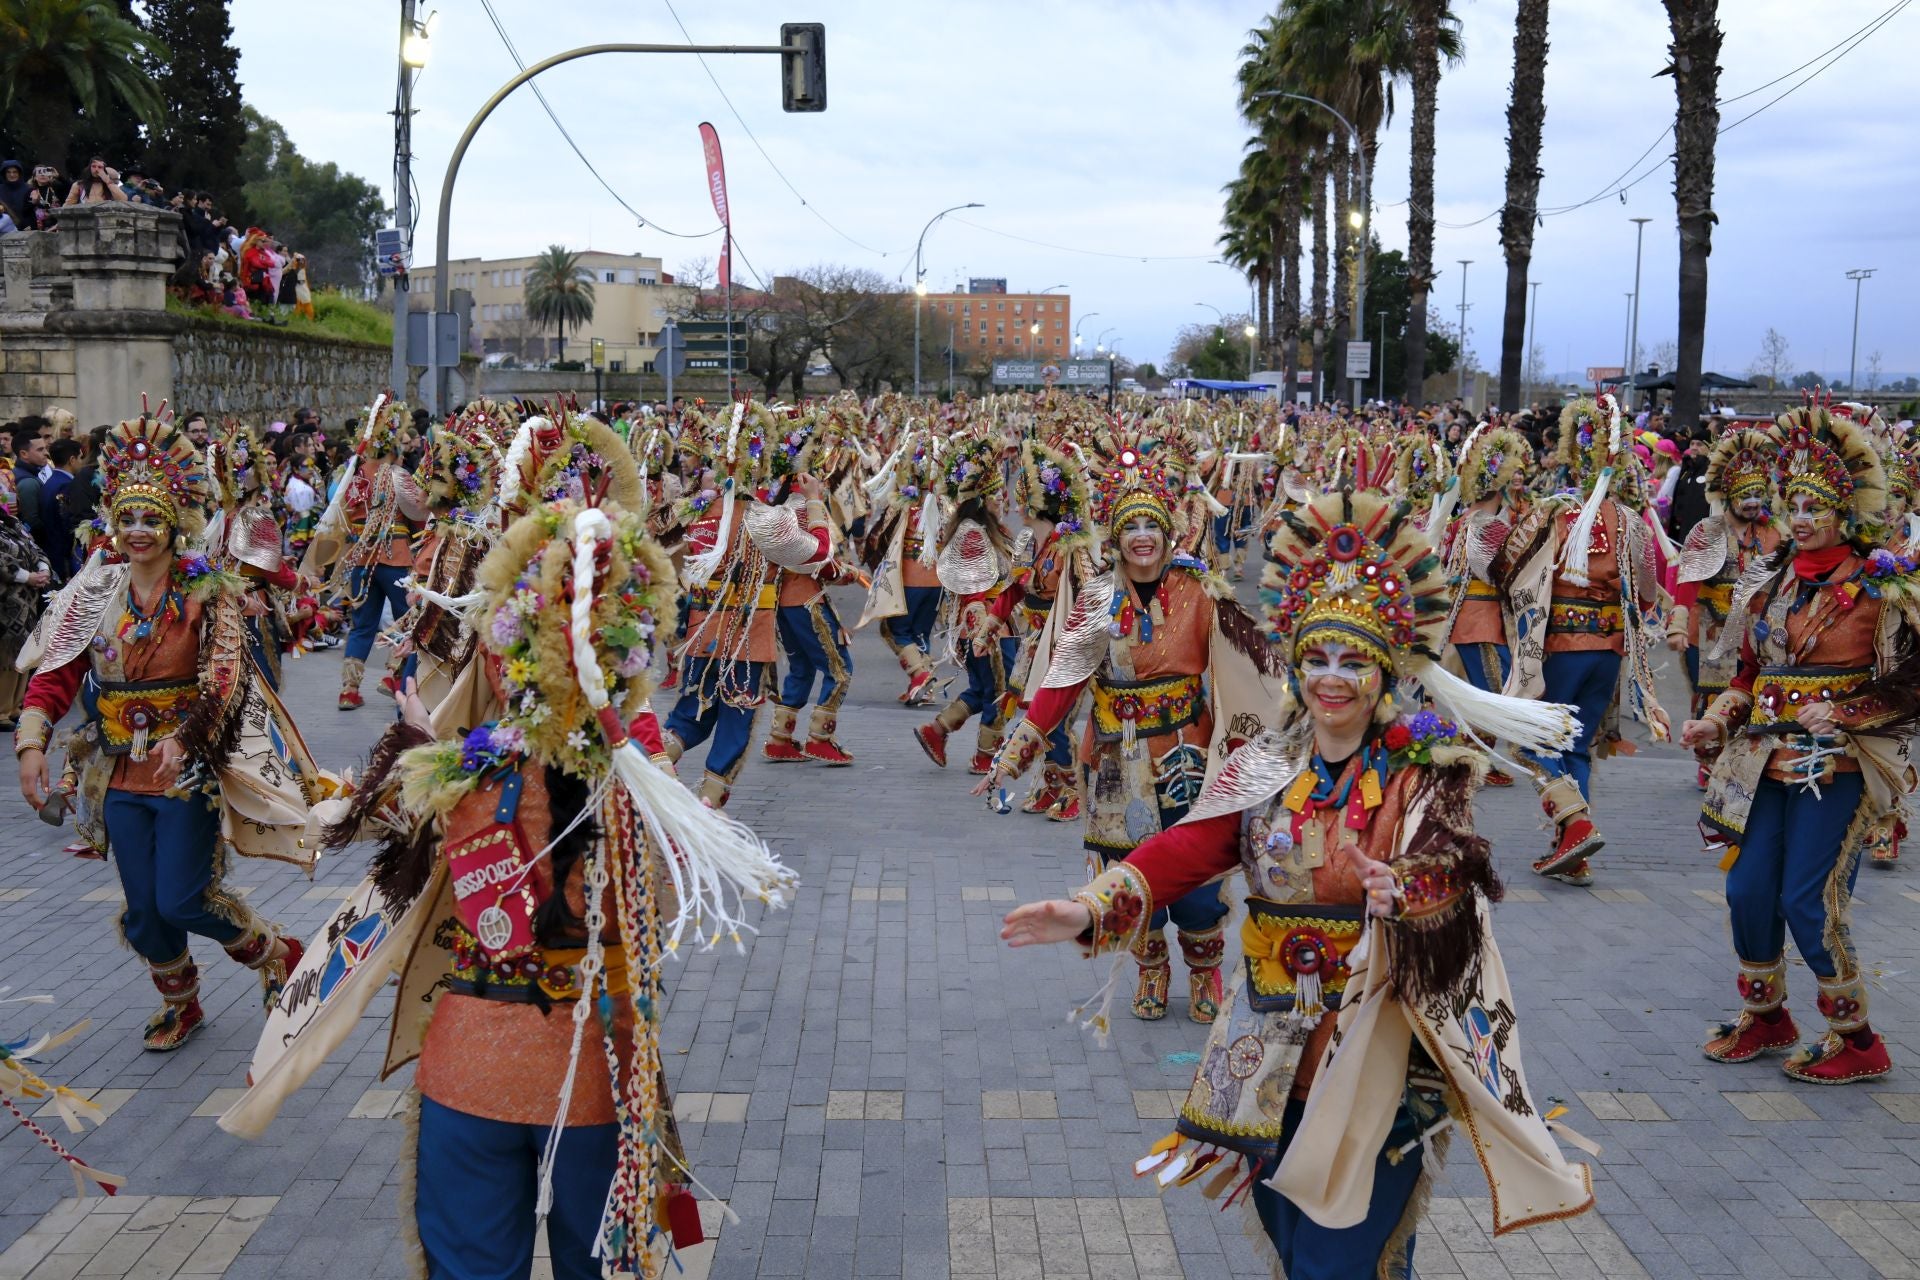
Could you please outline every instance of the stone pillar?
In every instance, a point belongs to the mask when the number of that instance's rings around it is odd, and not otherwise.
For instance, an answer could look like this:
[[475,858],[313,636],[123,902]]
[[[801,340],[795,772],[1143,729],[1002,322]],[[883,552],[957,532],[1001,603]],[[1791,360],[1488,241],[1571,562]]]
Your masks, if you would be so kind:
[[165,285],[178,265],[180,216],[174,212],[139,204],[117,202],[64,208],[55,238],[63,268],[72,286],[71,306],[46,315],[45,330],[72,338],[75,412],[82,430],[138,414],[144,393],[153,409],[172,396],[172,339],[186,327],[184,320],[165,311]]

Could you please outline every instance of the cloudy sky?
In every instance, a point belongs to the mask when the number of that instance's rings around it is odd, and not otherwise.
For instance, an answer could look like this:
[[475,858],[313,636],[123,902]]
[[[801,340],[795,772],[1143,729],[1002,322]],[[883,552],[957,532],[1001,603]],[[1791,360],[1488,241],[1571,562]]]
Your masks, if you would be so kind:
[[[1076,312],[1137,360],[1161,360],[1181,325],[1248,305],[1244,281],[1213,258],[1222,184],[1234,174],[1244,136],[1231,80],[1246,33],[1268,9],[1246,0],[951,0],[816,0],[716,5],[674,0],[692,38],[703,43],[775,43],[782,19],[827,23],[830,110],[808,116],[783,114],[773,58],[708,57],[635,55],[582,59],[540,77],[549,102],[600,174],[650,225],[640,227],[570,151],[527,87],[516,92],[481,129],[464,162],[451,210],[455,256],[528,254],[550,243],[659,255],[670,269],[715,251],[716,240],[671,237],[714,230],[696,125],[710,119],[724,142],[743,279],[829,262],[868,266],[909,283],[915,238],[933,213],[972,200],[987,206],[950,217],[926,239],[927,280],[938,289],[971,275],[1006,276],[1015,289],[1070,284]],[[1726,0],[1722,93],[1724,125],[1794,89],[1720,140],[1707,367],[1744,371],[1770,326],[1788,337],[1794,365],[1846,375],[1854,298],[1848,268],[1876,267],[1861,308],[1860,363],[1879,351],[1885,371],[1920,371],[1920,158],[1901,99],[1920,51],[1920,7],[1909,0]],[[232,0],[244,97],[285,126],[299,148],[390,187],[397,0],[332,0],[324,18],[271,0]],[[1571,206],[1659,163],[1674,109],[1658,0],[1554,0],[1541,207]],[[1620,362],[1633,278],[1635,216],[1647,216],[1639,335],[1647,352],[1675,335],[1677,256],[1669,166],[1628,190],[1547,220],[1537,235],[1532,277],[1542,282],[1535,340],[1554,371]],[[1467,322],[1477,351],[1497,354],[1504,276],[1493,213],[1503,196],[1506,94],[1511,72],[1512,0],[1460,0],[1467,58],[1443,76],[1438,122],[1438,302],[1453,317],[1466,257]],[[478,0],[441,0],[431,62],[416,86],[415,178],[423,202],[415,261],[432,261],[434,215],[447,159],[467,119],[516,68]],[[525,62],[588,42],[683,42],[665,0],[492,0]],[[1375,195],[1381,239],[1405,248],[1409,90],[1382,141]],[[1890,10],[1901,11],[1826,71],[1821,60],[1762,89]]]

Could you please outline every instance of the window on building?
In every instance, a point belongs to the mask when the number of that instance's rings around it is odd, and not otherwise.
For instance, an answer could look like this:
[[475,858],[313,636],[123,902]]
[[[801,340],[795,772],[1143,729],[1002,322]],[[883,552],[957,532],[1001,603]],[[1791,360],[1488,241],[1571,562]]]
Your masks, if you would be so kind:
[[1056,319],[1054,322],[1054,328],[1057,330],[1064,328],[1064,319]]
[[1056,313],[1060,313],[1064,311],[1064,301],[1055,300],[1053,308]]
[[1004,301],[998,301],[996,304],[996,310],[1003,311],[1005,310],[1006,305]]
[[619,273],[613,270],[603,271],[603,282],[609,284],[619,283],[617,277]]
[[1014,314],[1017,316],[1022,314],[1023,304],[1019,302],[1015,302],[1013,308]]
[[1004,337],[996,337],[995,342],[996,346],[1004,346],[1005,341]]
[[1005,333],[1005,321],[995,321],[995,331],[998,333]]
[[1063,338],[1056,336],[1053,340],[1053,345],[1057,348],[1063,345]]

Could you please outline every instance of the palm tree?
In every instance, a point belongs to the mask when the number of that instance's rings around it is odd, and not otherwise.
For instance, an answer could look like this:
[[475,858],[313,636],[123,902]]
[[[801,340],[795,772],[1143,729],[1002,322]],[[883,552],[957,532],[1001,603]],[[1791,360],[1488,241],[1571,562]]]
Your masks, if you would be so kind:
[[0,0],[0,117],[19,120],[19,144],[32,152],[28,159],[69,165],[68,151],[79,115],[97,120],[122,108],[150,125],[165,115],[165,104],[155,84],[142,69],[155,62],[163,64],[172,56],[166,46],[124,16],[109,0]]
[[540,324],[554,323],[559,340],[556,358],[563,358],[566,329],[569,325],[575,329],[592,321],[594,310],[594,286],[589,275],[579,266],[581,255],[558,245],[552,245],[537,257],[527,273],[524,292],[526,309],[530,317]]
[[1304,165],[1312,134],[1303,103],[1261,95],[1284,86],[1282,53],[1286,34],[1278,17],[1270,17],[1250,32],[1237,75],[1242,115],[1256,127],[1241,168],[1271,198],[1261,203],[1267,214],[1272,272],[1268,287],[1275,296],[1269,305],[1270,323],[1280,351],[1268,364],[1283,370],[1290,386],[1297,366],[1300,311],[1299,266],[1299,225],[1304,204]]
[[1716,140],[1720,119],[1717,102],[1718,63],[1722,34],[1717,19],[1717,0],[1665,0],[1672,34],[1670,73],[1675,77],[1676,100],[1674,189],[1680,241],[1678,362],[1674,370],[1673,424],[1684,427],[1698,421],[1708,286],[1708,266],[1715,215],[1712,208]]
[[1223,261],[1239,270],[1254,283],[1256,338],[1257,349],[1263,358],[1271,351],[1272,321],[1269,290],[1274,270],[1273,244],[1270,232],[1272,217],[1269,207],[1275,195],[1255,181],[1259,170],[1243,159],[1241,175],[1227,185],[1227,201],[1222,234],[1218,239]]
[[1500,235],[1507,269],[1498,404],[1506,410],[1518,410],[1524,367],[1528,280],[1541,177],[1540,160],[1545,109],[1544,98],[1549,0],[1518,0],[1514,46],[1514,69],[1508,113],[1509,151],[1505,201],[1500,218]]
[[1442,57],[1455,64],[1464,55],[1458,20],[1445,0],[1405,0],[1409,13],[1412,42],[1411,75],[1414,99],[1411,137],[1408,270],[1409,312],[1404,334],[1402,400],[1419,402],[1425,378],[1428,298],[1433,282],[1434,187],[1437,99]]

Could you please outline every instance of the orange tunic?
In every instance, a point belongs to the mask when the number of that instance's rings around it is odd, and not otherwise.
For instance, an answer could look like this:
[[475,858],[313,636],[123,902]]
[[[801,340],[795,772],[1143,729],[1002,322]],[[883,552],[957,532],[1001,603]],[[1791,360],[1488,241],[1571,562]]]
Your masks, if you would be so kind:
[[[1557,560],[1551,591],[1555,615],[1561,614],[1560,603],[1566,602],[1589,615],[1611,610],[1612,630],[1565,630],[1551,620],[1544,648],[1546,653],[1597,651],[1625,652],[1624,620],[1620,618],[1621,590],[1620,553],[1624,545],[1617,504],[1610,502],[1604,506],[1594,528],[1587,568],[1588,584],[1580,585],[1568,580]],[[1578,514],[1574,512],[1557,517],[1562,523],[1560,538],[1562,546]]]
[[[780,569],[756,556],[739,554],[749,537],[744,526],[743,512],[736,510],[729,534],[726,576],[718,575],[703,587],[689,589],[686,656],[773,663],[778,653],[775,622]],[[690,557],[713,548],[719,532],[720,504],[715,503],[688,529],[687,548]],[[737,648],[742,621],[740,610],[750,610],[744,621],[746,640],[744,648]],[[757,559],[762,567],[757,576],[749,576],[748,559]]]

